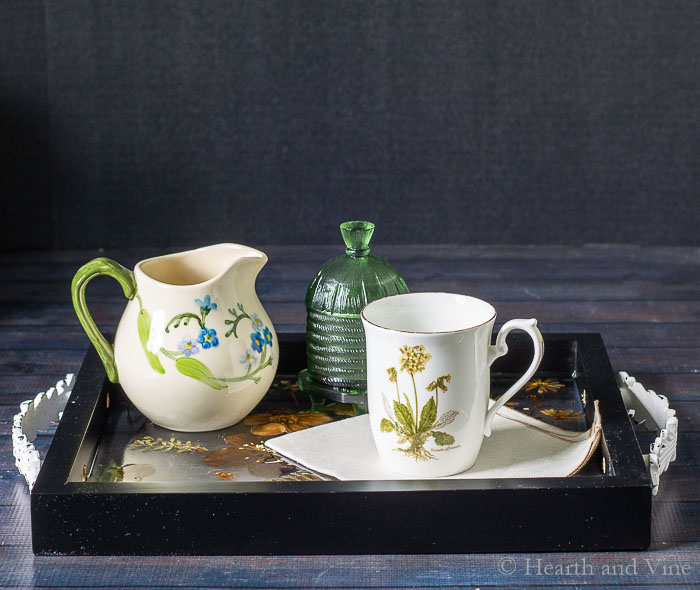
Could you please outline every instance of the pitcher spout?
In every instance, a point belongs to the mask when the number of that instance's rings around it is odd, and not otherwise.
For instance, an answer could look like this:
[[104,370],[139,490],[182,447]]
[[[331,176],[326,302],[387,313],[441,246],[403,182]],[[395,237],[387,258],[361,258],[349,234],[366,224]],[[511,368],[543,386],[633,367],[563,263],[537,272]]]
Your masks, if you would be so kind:
[[267,257],[263,252],[245,245],[229,243],[222,243],[189,251],[152,258],[139,263],[136,268],[137,275],[144,279],[166,285],[179,286],[200,285],[211,282],[216,282],[228,275],[241,273],[254,279],[267,261]]
[[230,275],[239,274],[243,274],[249,279],[254,281],[260,271],[268,261],[267,255],[263,252],[254,248],[246,246],[241,246],[234,244],[223,244],[223,246],[236,246],[236,248],[231,248],[228,253],[230,257],[228,267],[225,273]]

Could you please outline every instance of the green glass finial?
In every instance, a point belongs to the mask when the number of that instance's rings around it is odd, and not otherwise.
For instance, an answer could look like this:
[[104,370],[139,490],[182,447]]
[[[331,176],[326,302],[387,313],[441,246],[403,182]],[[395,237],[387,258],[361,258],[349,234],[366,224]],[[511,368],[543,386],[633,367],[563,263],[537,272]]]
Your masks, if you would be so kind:
[[366,356],[365,337],[360,314],[365,305],[374,300],[408,291],[407,285],[394,266],[379,257],[369,254],[369,243],[375,228],[373,223],[366,221],[349,221],[339,225],[347,252],[325,262],[309,285],[305,299],[307,314],[307,351],[308,373],[313,380],[331,387],[346,388],[366,392]]
[[373,223],[365,221],[349,221],[341,224],[340,227],[342,236],[346,245],[346,251],[348,255],[356,257],[363,257],[368,255],[370,251],[369,247],[369,243],[373,234],[375,227]]

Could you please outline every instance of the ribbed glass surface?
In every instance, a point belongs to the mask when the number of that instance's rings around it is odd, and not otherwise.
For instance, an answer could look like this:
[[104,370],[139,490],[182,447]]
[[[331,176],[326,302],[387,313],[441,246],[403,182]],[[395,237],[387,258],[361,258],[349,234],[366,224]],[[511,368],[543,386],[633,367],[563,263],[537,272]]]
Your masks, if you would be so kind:
[[394,267],[382,259],[369,254],[369,242],[375,226],[368,222],[345,222],[340,227],[346,246],[346,254],[332,259],[322,266],[308,288],[305,301],[307,310],[307,352],[308,368],[313,378],[330,385],[345,387],[366,388],[365,336],[360,317],[360,313],[365,305],[374,300],[388,296],[408,292],[405,282]]
[[360,318],[339,317],[310,310],[307,313],[307,354],[308,368],[318,380],[331,385],[338,385],[344,387],[364,386],[366,379],[365,336]]

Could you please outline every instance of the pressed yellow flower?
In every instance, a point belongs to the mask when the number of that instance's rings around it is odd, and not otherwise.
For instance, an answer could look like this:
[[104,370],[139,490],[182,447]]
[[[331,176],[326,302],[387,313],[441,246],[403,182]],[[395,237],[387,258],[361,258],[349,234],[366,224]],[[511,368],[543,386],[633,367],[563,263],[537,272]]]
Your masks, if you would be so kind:
[[166,440],[160,437],[156,438],[149,435],[141,439],[134,440],[129,444],[129,448],[140,449],[146,451],[161,451],[169,452],[175,450],[176,453],[191,452],[196,452],[205,453],[209,450],[198,443],[194,446],[189,440],[184,443],[180,440],[176,440],[174,437]]
[[543,380],[537,379],[531,381],[525,386],[525,390],[528,391],[536,390],[538,394],[542,394],[546,393],[555,392],[560,389],[566,386],[555,379],[548,378]]
[[425,349],[424,345],[409,346],[405,345],[399,349],[401,354],[400,359],[400,370],[404,371],[412,375],[416,373],[424,371],[427,363],[431,359],[431,355],[425,352]]
[[251,433],[256,435],[267,436],[274,436],[286,433],[293,432],[329,422],[334,420],[326,414],[318,412],[301,412],[294,414],[290,412],[285,414],[274,412],[268,412],[260,414],[251,414],[244,420],[244,424],[251,427]]
[[393,383],[397,383],[397,371],[395,367],[387,368],[387,372],[389,376],[389,381]]
[[545,410],[541,410],[540,413],[556,419],[570,419],[580,417],[583,413],[568,409],[566,410],[547,409]]

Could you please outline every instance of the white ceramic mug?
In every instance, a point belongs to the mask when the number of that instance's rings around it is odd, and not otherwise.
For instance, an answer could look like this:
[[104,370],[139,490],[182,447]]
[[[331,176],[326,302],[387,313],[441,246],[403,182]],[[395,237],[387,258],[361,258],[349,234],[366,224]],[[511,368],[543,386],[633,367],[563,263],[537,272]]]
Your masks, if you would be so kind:
[[[368,403],[373,436],[381,459],[394,472],[420,477],[440,477],[459,473],[470,468],[476,461],[484,436],[490,436],[492,421],[499,408],[527,383],[539,366],[544,350],[543,341],[535,319],[514,319],[503,325],[493,346],[489,344],[496,315],[495,307],[484,301],[464,295],[444,293],[411,293],[388,297],[372,302],[362,310],[362,319],[366,336]],[[525,374],[489,408],[490,365],[507,352],[506,335],[516,328],[531,335],[534,345],[534,358]]]

